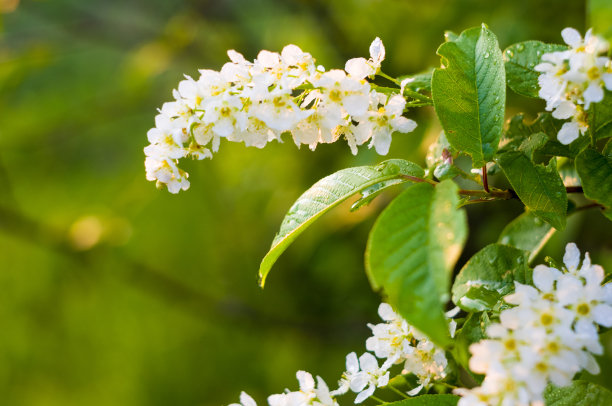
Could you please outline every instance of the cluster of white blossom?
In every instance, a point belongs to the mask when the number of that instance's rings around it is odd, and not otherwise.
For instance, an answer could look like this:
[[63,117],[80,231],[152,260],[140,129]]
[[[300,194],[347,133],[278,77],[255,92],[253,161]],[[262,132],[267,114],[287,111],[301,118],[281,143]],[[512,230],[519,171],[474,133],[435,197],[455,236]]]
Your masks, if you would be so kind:
[[[386,387],[389,383],[391,366],[404,362],[403,374],[413,374],[419,379],[419,386],[406,394],[413,396],[434,381],[440,380],[446,377],[447,360],[444,350],[436,346],[421,333],[411,326],[386,303],[381,303],[378,310],[380,317],[386,322],[369,326],[374,335],[366,340],[366,348],[377,355],[366,352],[359,357],[353,352],[346,356],[346,370],[339,381],[339,388],[330,392],[327,385],[321,377],[317,377],[316,386],[312,375],[304,371],[297,371],[300,390],[295,392],[286,391],[285,393],[268,396],[269,406],[337,406],[336,396],[342,395],[350,391],[357,393],[354,403],[360,403],[372,396],[377,388]],[[242,406],[256,406],[255,401],[243,391],[240,397]],[[451,336],[454,336],[456,324],[451,318],[449,325]],[[459,308],[447,313],[447,318],[456,315]],[[379,368],[377,358],[386,359]],[[238,403],[229,406],[240,406]]]
[[604,278],[604,269],[600,266],[591,264],[588,252],[580,268],[580,252],[574,243],[566,245],[564,260],[565,267],[561,270],[543,265],[536,266],[533,273],[534,287],[517,283],[515,292],[505,297],[505,302],[517,306],[501,311],[499,324],[492,324],[487,330],[488,338],[470,346],[470,368],[473,372],[486,375],[481,386],[471,389],[456,389],[456,393],[462,396],[457,406],[528,406],[543,405],[543,392],[549,382],[560,387],[570,385],[574,375],[583,369],[593,374],[599,373],[599,367],[592,354],[602,354],[603,350],[598,338],[597,325],[612,327],[612,284],[601,285]]
[[535,70],[542,73],[538,79],[540,87],[539,96],[547,102],[546,110],[553,111],[552,116],[558,119],[572,119],[563,125],[558,134],[558,140],[564,144],[568,144],[576,139],[588,129],[586,110],[594,103],[602,101],[604,97],[604,87],[612,91],[612,63],[610,58],[601,55],[608,51],[609,45],[605,40],[595,35],[589,30],[583,39],[578,31],[572,28],[565,28],[561,33],[564,41],[569,46],[568,50],[553,52],[542,55],[542,63],[535,66]]
[[[317,406],[338,406],[338,404],[331,396],[328,387],[321,377],[317,376],[317,380],[316,384],[311,374],[304,371],[298,371],[296,374],[299,384],[299,391],[290,392],[287,389],[285,393],[278,394],[274,394],[268,397],[268,402],[270,406],[304,406],[308,405]],[[255,400],[243,391],[240,396],[240,404],[231,404],[228,406],[256,406]]]
[[389,95],[376,92],[366,79],[378,73],[385,56],[385,49],[380,39],[376,38],[370,46],[371,59],[355,58],[346,62],[345,70],[326,70],[321,66],[316,66],[314,58],[293,44],[284,47],[281,54],[263,50],[252,63],[234,50],[227,51],[231,62],[226,63],[220,71],[200,70],[200,78],[195,80],[187,76],[173,93],[175,100],[164,104],[155,120],[156,126],[148,132],[149,145],[145,148],[146,179],[157,181],[158,186],[166,185],[171,193],[176,193],[189,187],[188,174],[177,167],[177,160],[188,156],[197,159],[211,158],[213,152],[217,152],[221,138],[262,149],[271,140],[281,141],[281,134],[290,132],[296,145],[307,144],[312,150],[320,143],[331,143],[344,135],[353,154],[357,154],[357,146],[369,142],[382,156],[388,152],[392,133],[396,131],[406,133],[415,129],[417,123],[402,116],[407,101],[398,93]]

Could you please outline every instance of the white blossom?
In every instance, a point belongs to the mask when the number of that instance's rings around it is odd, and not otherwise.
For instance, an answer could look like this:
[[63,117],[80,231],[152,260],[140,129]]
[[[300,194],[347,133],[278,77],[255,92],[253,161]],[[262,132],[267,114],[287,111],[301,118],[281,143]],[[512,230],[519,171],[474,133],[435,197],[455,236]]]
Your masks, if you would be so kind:
[[471,389],[457,389],[455,393],[461,395],[459,406],[535,405],[543,403],[543,393],[549,382],[561,387],[570,385],[575,374],[584,369],[595,375],[600,370],[592,354],[601,354],[603,349],[600,343],[596,326],[612,326],[612,297],[608,285],[602,286],[605,271],[598,265],[593,265],[587,252],[581,266],[581,255],[575,244],[571,243],[566,246],[563,269],[540,265],[534,267],[533,277],[534,287],[515,282],[515,292],[505,297],[505,302],[516,306],[500,312],[500,323],[491,324],[487,330],[488,338],[470,346],[471,357],[468,365],[473,372],[486,375],[481,386]]
[[596,103],[602,101],[604,97],[604,88],[612,91],[612,62],[608,57],[601,55],[607,52],[609,45],[605,40],[592,34],[591,30],[587,31],[584,38],[574,28],[565,28],[561,34],[569,49],[564,51],[559,51],[543,54],[541,63],[535,66],[535,70],[542,73],[538,79],[540,87],[539,96],[546,101],[546,110],[552,111],[553,118],[562,119],[572,119],[564,124],[558,133],[558,140],[565,145],[570,143],[585,133],[588,128],[587,113],[592,103]]
[[331,143],[343,137],[347,140],[352,153],[357,154],[357,147],[369,140],[382,156],[388,152],[392,132],[411,132],[417,124],[402,116],[405,102],[401,96],[386,98],[376,93],[364,78],[377,73],[385,56],[385,47],[377,37],[370,46],[370,59],[347,63],[346,70],[326,70],[316,65],[313,57],[295,45],[288,45],[279,53],[262,50],[251,63],[235,50],[228,50],[229,61],[218,71],[202,69],[198,80],[186,75],[173,92],[174,101],[163,104],[156,119],[156,126],[147,133],[150,145],[145,148],[146,179],[157,181],[158,186],[167,186],[169,191],[176,193],[189,187],[188,174],[177,167],[179,160],[189,156],[195,159],[211,158],[219,149],[222,139],[260,148],[273,140],[281,141],[283,134],[290,133],[297,146],[305,145],[314,150],[319,143]]
[[228,405],[231,406],[257,406],[256,403],[253,398],[243,391],[240,395],[240,403],[235,403]]

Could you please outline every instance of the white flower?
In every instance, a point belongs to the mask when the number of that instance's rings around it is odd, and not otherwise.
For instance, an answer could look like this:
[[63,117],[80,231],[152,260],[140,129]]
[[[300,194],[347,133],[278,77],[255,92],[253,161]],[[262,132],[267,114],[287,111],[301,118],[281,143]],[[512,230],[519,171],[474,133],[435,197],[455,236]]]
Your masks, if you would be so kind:
[[407,133],[413,131],[417,125],[414,121],[406,118],[402,116],[406,101],[401,95],[394,95],[388,99],[384,105],[374,110],[370,110],[362,117],[358,118],[359,123],[356,130],[357,132],[361,133],[361,138],[366,139],[373,139],[368,147],[374,146],[378,154],[383,155],[387,155],[391,141],[391,134],[395,131],[403,133]]
[[599,55],[607,52],[608,42],[592,34],[591,30],[587,31],[584,40],[577,30],[571,28],[567,28],[562,31],[563,40],[571,47],[565,51],[560,51],[544,54],[541,63],[535,66],[535,70],[542,73],[538,79],[540,87],[539,96],[547,102],[546,109],[553,112],[553,117],[560,119],[572,118],[571,122],[565,123],[558,134],[559,141],[564,144],[570,143],[586,132],[588,125],[585,111],[589,109],[591,104],[602,101],[604,97],[604,88],[612,91],[612,63],[608,57]]
[[253,398],[243,391],[240,395],[240,403],[235,403],[228,405],[231,406],[257,406],[256,403]]
[[376,37],[374,41],[371,44],[369,49],[370,53],[370,57],[369,61],[364,58],[354,58],[347,61],[345,67],[346,72],[352,77],[360,80],[366,77],[373,77],[380,69],[381,64],[385,57],[385,48],[380,38]]
[[317,383],[315,386],[315,381],[310,373],[303,371],[298,371],[296,374],[299,384],[299,391],[275,394],[268,397],[268,402],[270,406],[304,406],[308,405],[317,406],[338,406],[337,402],[331,396],[327,385],[321,377],[317,377]]
[[505,297],[505,301],[516,306],[500,313],[501,324],[493,324],[486,330],[489,338],[471,345],[470,370],[486,375],[481,386],[470,390],[462,389],[454,392],[462,396],[459,405],[531,405],[543,402],[543,393],[549,382],[561,387],[571,384],[573,378],[582,368],[593,374],[599,373],[599,367],[592,354],[603,353],[595,323],[605,326],[612,326],[612,299],[609,288],[602,286],[604,271],[600,266],[592,264],[587,253],[581,267],[581,255],[575,244],[569,243],[566,248],[564,259],[565,268],[561,270],[542,265],[536,266],[533,273],[534,287],[515,282],[515,292]]
[[[372,138],[378,152],[388,151],[392,131],[409,131],[417,124],[401,116],[404,105],[399,106],[399,98],[391,103],[386,117],[391,124],[384,126],[356,126],[368,113],[372,101],[379,117],[379,104],[385,109],[386,97],[375,93],[363,76],[356,77],[352,69],[326,71],[322,66],[316,66],[313,56],[294,45],[288,45],[279,53],[262,50],[253,62],[248,61],[239,52],[228,50],[229,61],[218,71],[203,69],[197,81],[187,75],[172,93],[175,100],[164,104],[156,118],[156,126],[147,133],[150,145],[145,148],[147,180],[156,180],[159,186],[167,185],[172,193],[188,188],[187,173],[177,168],[178,160],[188,156],[197,159],[209,158],[218,151],[222,139],[232,142],[244,142],[246,146],[261,148],[273,140],[282,141],[280,137],[289,132],[297,146],[307,144],[313,151],[319,143],[331,143],[344,136],[353,154],[357,154],[357,147]],[[370,59],[361,61],[371,74],[377,72],[386,53],[381,41],[377,38],[370,46]],[[377,121],[385,120],[382,116]]]
[[346,371],[339,383],[339,389],[330,393],[334,395],[346,393],[349,389],[358,394],[355,400],[356,404],[362,402],[373,394],[376,388],[386,386],[389,381],[389,372],[382,368],[378,368],[378,363],[375,357],[371,354],[366,352],[358,358],[354,352],[347,355],[346,360]]

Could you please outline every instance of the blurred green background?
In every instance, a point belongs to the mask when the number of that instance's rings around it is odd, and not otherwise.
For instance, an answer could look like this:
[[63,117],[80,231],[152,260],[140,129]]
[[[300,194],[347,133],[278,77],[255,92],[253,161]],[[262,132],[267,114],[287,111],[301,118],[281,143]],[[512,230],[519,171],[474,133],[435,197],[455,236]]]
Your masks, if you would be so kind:
[[[266,395],[297,387],[294,372],[301,368],[324,377],[332,387],[343,370],[345,353],[362,350],[369,331],[364,323],[377,320],[378,296],[369,289],[362,260],[368,229],[390,195],[379,198],[372,205],[352,214],[344,207],[333,211],[312,227],[278,261],[263,292],[256,284],[256,272],[286,211],[303,190],[323,176],[344,167],[376,163],[383,159],[365,148],[354,158],[344,142],[320,146],[315,153],[296,149],[292,142],[269,144],[263,151],[225,142],[212,161],[185,163],[193,187],[175,196],[144,180],[143,149],[158,106],[167,100],[184,73],[197,77],[197,68],[219,69],[227,59],[225,50],[234,48],[252,60],[260,49],[278,50],[292,42],[310,52],[327,68],[342,67],[349,57],[366,56],[371,39],[380,35],[388,49],[384,70],[391,75],[414,73],[439,63],[435,51],[447,29],[457,32],[486,21],[504,47],[527,38],[560,43],[560,30],[568,25],[585,30],[585,5],[582,1],[532,0],[499,1],[479,0],[380,1],[376,0],[230,0],[34,1],[0,0],[0,315],[0,405],[220,405],[237,401],[240,390],[246,390],[264,405]],[[561,257],[564,244],[575,239],[599,263],[612,270],[611,229],[597,212],[585,212],[571,219],[566,233],[555,236],[543,254]],[[486,244],[495,241],[504,224],[522,211],[518,202],[503,202],[469,208],[471,235],[462,261]],[[427,146],[440,131],[429,108],[413,114],[420,127],[412,134],[395,136],[389,156],[423,162]],[[544,102],[520,98],[508,91],[509,113],[525,111],[531,115],[544,108]]]

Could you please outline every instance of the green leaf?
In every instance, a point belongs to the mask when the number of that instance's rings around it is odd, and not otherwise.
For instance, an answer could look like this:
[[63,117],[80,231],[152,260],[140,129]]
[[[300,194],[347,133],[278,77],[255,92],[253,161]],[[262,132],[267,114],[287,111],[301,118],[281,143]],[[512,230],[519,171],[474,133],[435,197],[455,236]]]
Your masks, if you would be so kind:
[[598,103],[592,103],[588,111],[588,119],[590,128],[593,133],[596,140],[605,138],[612,137],[612,92],[605,90],[605,95],[603,100]]
[[561,156],[573,158],[588,146],[589,142],[589,137],[580,137],[569,145],[563,145],[557,139],[557,135],[564,122],[554,119],[550,113],[540,113],[533,122],[527,122],[524,118],[524,114],[520,113],[510,119],[508,129],[505,133],[502,142],[501,152],[515,151],[520,149],[522,144],[530,137],[534,134],[539,133],[547,134],[548,142],[538,146],[534,151],[534,155],[538,160],[545,156]]
[[385,406],[454,406],[458,404],[459,396],[448,394],[427,394],[425,395],[418,396],[411,398],[402,400],[397,402],[385,403]]
[[456,149],[472,155],[473,167],[481,167],[491,160],[498,148],[503,126],[505,107],[505,73],[501,53],[495,35],[484,25],[463,31],[459,37],[451,38],[440,46],[437,52],[442,58],[442,68],[435,69],[432,79],[432,93],[435,109],[450,144]]
[[[604,353],[600,355],[595,355],[595,359],[599,365],[601,370],[599,374],[593,375],[586,371],[584,371],[580,374],[579,379],[588,381],[600,385],[609,390],[612,390],[612,330],[609,330],[599,336],[599,340],[604,348]],[[608,274],[609,278],[612,274]]]
[[456,333],[454,341],[454,345],[452,352],[454,358],[465,370],[469,372],[469,360],[471,357],[469,350],[470,345],[486,338],[486,329],[490,323],[489,319],[485,311],[478,313],[470,313],[463,325]]
[[388,297],[389,302],[405,319],[439,345],[446,345],[449,341],[448,326],[442,309],[449,297],[449,288],[452,269],[460,254],[467,235],[466,216],[464,210],[458,208],[458,187],[449,179],[435,186],[425,183],[417,184],[405,191],[392,201],[378,218],[369,236],[366,252],[366,268],[371,283],[375,289],[383,289]]
[[534,67],[541,62],[541,56],[546,53],[567,50],[568,46],[553,44],[548,44],[538,41],[526,41],[509,46],[503,53],[505,64],[506,75],[508,86],[516,93],[529,97],[538,97],[539,90],[538,77],[541,73],[534,70]]
[[499,244],[490,244],[478,252],[466,263],[457,276],[452,288],[452,299],[455,304],[464,310],[470,312],[488,310],[492,309],[503,296],[511,292],[514,288],[514,281],[525,283],[528,277],[527,257],[526,252],[516,248]]
[[612,3],[608,0],[588,0],[588,18],[589,22],[588,26],[593,28],[594,32],[605,37],[608,41],[612,41]]
[[565,229],[567,206],[567,196],[565,188],[556,168],[556,159],[551,159],[548,166],[534,164],[526,155],[518,151],[510,151],[498,156],[498,162],[516,193],[525,206],[537,216],[559,230]]
[[531,212],[526,211],[506,225],[499,237],[498,242],[502,244],[508,245],[530,253],[529,255],[528,262],[534,261],[533,260],[554,233],[555,229],[549,224],[543,221]]
[[387,189],[398,184],[406,182],[406,179],[398,179],[396,178],[381,182],[361,190],[361,197],[357,200],[351,205],[350,211],[355,211],[361,208],[370,204],[376,197]]
[[431,81],[433,70],[433,68],[430,68],[422,72],[414,75],[408,75],[397,78],[400,82],[408,78],[413,79],[405,85],[405,88],[418,92],[425,91],[431,91]]
[[282,222],[280,229],[273,241],[271,248],[261,262],[259,272],[260,284],[263,288],[266,278],[272,266],[285,249],[313,222],[323,214],[351,196],[379,183],[400,178],[404,175],[419,177],[424,177],[424,170],[412,162],[394,159],[386,161],[377,166],[366,166],[343,169],[322,179],[301,195],[292,206]]
[[578,156],[575,161],[576,169],[580,178],[583,188],[585,197],[595,201],[601,204],[607,208],[608,217],[612,206],[612,158],[608,155],[603,155],[592,149],[587,149]]
[[548,406],[612,406],[612,392],[596,384],[579,380],[573,382],[570,386],[558,388],[550,385],[544,393],[545,404]]

